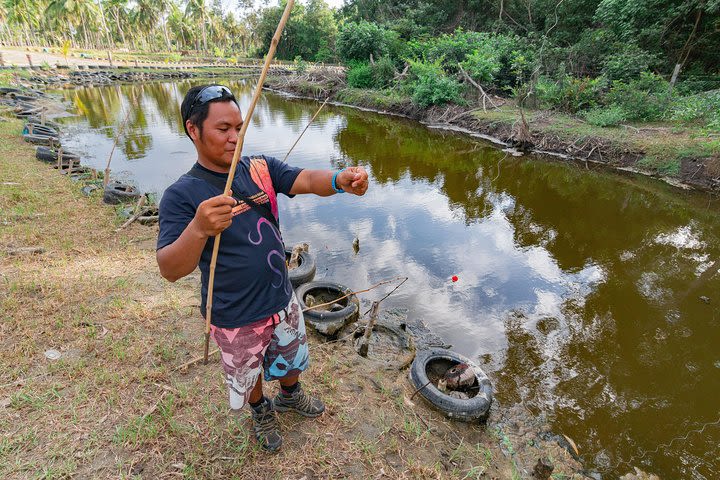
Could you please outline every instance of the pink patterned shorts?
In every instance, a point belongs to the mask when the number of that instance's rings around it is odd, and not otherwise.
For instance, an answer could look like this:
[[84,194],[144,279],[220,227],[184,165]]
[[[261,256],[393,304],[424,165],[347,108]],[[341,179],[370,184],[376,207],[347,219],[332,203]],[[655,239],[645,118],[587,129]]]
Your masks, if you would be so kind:
[[307,369],[309,356],[303,315],[294,293],[286,308],[269,317],[245,326],[231,329],[211,326],[211,334],[220,349],[223,366],[229,390],[230,407],[237,410],[244,406],[262,371],[266,381],[295,376]]

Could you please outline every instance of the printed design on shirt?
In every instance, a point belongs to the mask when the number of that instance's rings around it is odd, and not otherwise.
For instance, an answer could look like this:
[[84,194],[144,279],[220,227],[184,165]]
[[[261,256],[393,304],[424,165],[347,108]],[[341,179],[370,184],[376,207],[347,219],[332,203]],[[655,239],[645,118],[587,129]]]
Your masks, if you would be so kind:
[[277,218],[279,218],[278,212],[277,195],[274,188],[268,166],[266,160],[261,157],[252,157],[250,160],[250,174],[253,181],[262,191],[266,193],[270,200],[272,214]]
[[[263,190],[256,194],[249,197],[252,201],[258,204],[264,204],[269,202],[270,200],[268,196]],[[239,201],[238,205],[232,208],[232,215],[236,216],[247,211],[252,208],[244,201]]]
[[[267,255],[267,263],[271,271],[278,276],[278,283],[272,283],[272,286],[277,289],[282,287],[286,294],[289,294],[291,289],[290,283],[287,278],[287,269],[285,266],[285,253],[272,248]],[[261,245],[263,241],[262,225],[266,225],[278,241],[282,246],[282,240],[279,233],[273,225],[266,218],[261,217],[256,224],[257,240],[253,239],[253,232],[248,232],[248,239],[250,243],[257,246]],[[277,266],[272,263],[275,257]]]

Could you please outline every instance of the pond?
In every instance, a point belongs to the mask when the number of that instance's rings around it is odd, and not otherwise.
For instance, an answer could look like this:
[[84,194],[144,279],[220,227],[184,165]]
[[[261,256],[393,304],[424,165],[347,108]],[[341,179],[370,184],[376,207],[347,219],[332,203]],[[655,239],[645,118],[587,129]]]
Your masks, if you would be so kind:
[[[476,138],[425,127],[410,120],[326,105],[287,161],[305,168],[336,168],[346,165],[364,165],[371,174],[371,188],[363,199],[347,195],[324,198],[305,196],[281,200],[281,221],[287,245],[307,240],[318,259],[318,276],[359,289],[395,276],[409,276],[408,282],[383,303],[383,307],[408,307],[411,318],[420,318],[458,351],[476,360],[491,375],[500,404],[522,403],[531,414],[546,416],[554,431],[573,438],[587,467],[612,477],[632,471],[631,465],[671,478],[720,478],[720,432],[718,400],[720,381],[720,203],[708,194],[682,191],[653,179],[540,156],[515,158]],[[104,170],[116,130],[132,104],[126,135],[122,136],[111,162],[112,175],[158,195],[195,162],[194,148],[183,132],[178,108],[185,91],[199,80],[75,89],[62,92],[80,115],[67,119],[65,146],[83,154],[85,164]],[[320,104],[266,93],[260,100],[246,138],[244,153],[265,153],[282,159]],[[254,82],[234,79],[226,81],[237,94],[245,112]],[[372,291],[365,299],[380,299],[389,289]],[[360,252],[353,253],[353,238],[359,238]]]

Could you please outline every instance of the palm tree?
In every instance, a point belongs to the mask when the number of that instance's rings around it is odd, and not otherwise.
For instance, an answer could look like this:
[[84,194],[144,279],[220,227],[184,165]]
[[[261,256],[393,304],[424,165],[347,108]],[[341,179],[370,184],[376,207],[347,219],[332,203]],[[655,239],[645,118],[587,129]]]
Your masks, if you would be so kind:
[[187,17],[200,22],[202,26],[203,44],[203,50],[207,53],[207,42],[206,21],[209,12],[204,0],[189,0],[185,12]]
[[54,22],[56,26],[63,21],[67,24],[71,32],[76,31],[78,27],[82,29],[86,48],[91,46],[88,35],[88,31],[90,27],[96,26],[98,15],[97,5],[91,0],[51,0],[44,13]]
[[117,32],[120,36],[121,41],[124,46],[127,46],[123,25],[127,25],[128,13],[127,8],[128,0],[104,0],[104,8],[114,20],[110,23],[117,29]]

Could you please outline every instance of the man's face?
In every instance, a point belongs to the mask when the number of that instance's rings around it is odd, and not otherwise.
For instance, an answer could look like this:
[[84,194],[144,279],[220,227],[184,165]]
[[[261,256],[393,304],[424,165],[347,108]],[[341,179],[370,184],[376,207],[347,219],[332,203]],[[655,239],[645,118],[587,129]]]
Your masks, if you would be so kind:
[[198,157],[227,172],[231,164],[239,133],[243,120],[238,106],[232,101],[226,102],[214,102],[209,104],[208,115],[203,124],[202,135],[196,126],[188,122],[187,127],[190,135],[200,156]]

